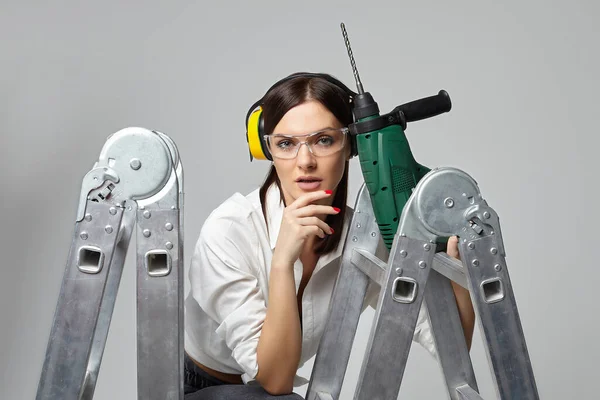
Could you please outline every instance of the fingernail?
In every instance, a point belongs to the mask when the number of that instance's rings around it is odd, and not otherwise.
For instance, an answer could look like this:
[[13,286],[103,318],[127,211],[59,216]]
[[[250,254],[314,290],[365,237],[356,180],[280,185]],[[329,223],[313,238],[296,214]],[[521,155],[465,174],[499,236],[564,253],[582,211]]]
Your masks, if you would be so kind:
[[334,211],[338,213],[342,210],[341,209],[336,207],[333,207]]
[[331,233],[329,234],[333,234],[334,232],[333,228],[329,228],[331,229]]
[[332,194],[332,190],[325,190],[325,193],[328,194]]

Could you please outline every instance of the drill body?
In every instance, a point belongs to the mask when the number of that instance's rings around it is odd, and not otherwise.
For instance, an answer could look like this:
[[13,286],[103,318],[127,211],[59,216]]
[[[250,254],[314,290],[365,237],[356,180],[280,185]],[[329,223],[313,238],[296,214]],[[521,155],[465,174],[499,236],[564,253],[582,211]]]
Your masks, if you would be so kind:
[[[437,95],[413,101],[397,107],[390,114],[380,115],[378,106],[368,91],[358,94],[355,100],[355,111],[356,121],[349,126],[350,133],[355,137],[361,171],[370,196],[375,216],[384,242],[389,251],[391,248],[403,210],[417,184],[431,170],[415,160],[405,133],[407,123],[431,117],[450,110],[451,104],[448,93],[442,89]],[[440,238],[440,244],[445,244],[448,238]]]
[[430,169],[418,163],[412,153],[404,131],[400,125],[391,125],[379,130],[359,135],[356,138],[360,165],[364,180],[370,195],[376,219],[385,244],[390,250],[402,211],[418,182]]

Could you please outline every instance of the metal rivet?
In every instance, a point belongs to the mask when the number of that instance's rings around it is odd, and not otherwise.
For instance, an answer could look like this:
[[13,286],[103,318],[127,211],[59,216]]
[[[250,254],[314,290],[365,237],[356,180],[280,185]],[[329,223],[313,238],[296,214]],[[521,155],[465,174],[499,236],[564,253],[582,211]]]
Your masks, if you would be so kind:
[[400,237],[401,236],[402,237],[406,237],[406,234],[405,233],[401,233]]
[[170,250],[171,249],[173,248],[173,243],[169,242],[166,242],[165,247],[166,245],[166,248]]
[[165,229],[169,231],[171,231],[173,229],[173,225],[170,223],[166,223],[165,225]]
[[176,210],[176,206],[171,206],[171,210]]
[[150,237],[151,233],[149,229],[144,229],[143,231],[143,235],[146,237]]
[[397,267],[396,270],[395,270],[398,275],[401,275],[403,271],[404,270],[400,267]]
[[360,223],[357,223],[356,226],[358,228],[362,227],[361,226]]
[[420,261],[418,265],[419,265],[420,269],[421,267],[422,269],[427,267],[427,265],[425,261]]
[[152,216],[151,215],[150,211],[147,210],[143,212],[143,216],[147,219],[148,219]]
[[490,213],[486,211],[486,212],[483,213],[483,215],[485,219],[489,219],[490,217]]
[[502,266],[500,264],[496,264],[494,267],[494,269],[498,272],[502,270]]
[[454,200],[451,198],[449,197],[444,200],[445,207],[446,206],[448,208],[452,208],[454,205]]
[[115,207],[111,207],[109,208],[109,212],[111,215],[115,215],[117,213],[117,209]]
[[498,252],[497,248],[491,248],[490,251],[492,255],[496,255]]
[[355,236],[353,236],[352,240],[353,242],[357,242],[358,238]]
[[112,226],[108,225],[105,227],[105,231],[109,234],[113,232],[113,230]]
[[85,215],[85,220],[89,222],[90,221],[92,220],[92,215],[88,213],[88,214]]
[[423,250],[429,251],[431,248],[430,244],[426,244],[428,243],[424,244],[423,248],[425,249]]
[[473,249],[475,248],[475,244],[473,242],[469,242],[471,243],[468,243],[468,247],[469,249]]
[[407,254],[406,250],[402,250],[401,249],[400,254],[404,259],[407,255]]
[[135,158],[130,161],[130,165],[132,169],[136,170],[140,169],[141,165],[141,161],[139,159]]
[[80,234],[80,238],[84,240],[88,239],[88,235],[87,232],[83,232]]
[[472,261],[472,265],[476,267],[478,267],[480,263],[479,264],[479,260],[476,259]]
[[376,232],[371,232],[371,236],[374,237],[376,236]]
[[358,209],[354,212],[359,213],[360,213],[362,212]]

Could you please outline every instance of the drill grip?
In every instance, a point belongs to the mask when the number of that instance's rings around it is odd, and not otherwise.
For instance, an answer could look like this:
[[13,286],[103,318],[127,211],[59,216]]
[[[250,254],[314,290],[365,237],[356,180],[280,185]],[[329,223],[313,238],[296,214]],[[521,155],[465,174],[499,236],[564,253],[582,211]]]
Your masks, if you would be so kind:
[[428,97],[417,100],[402,105],[396,108],[403,113],[407,123],[417,121],[435,116],[447,112],[451,111],[451,102],[449,94],[444,90],[440,90],[438,94],[433,96]]

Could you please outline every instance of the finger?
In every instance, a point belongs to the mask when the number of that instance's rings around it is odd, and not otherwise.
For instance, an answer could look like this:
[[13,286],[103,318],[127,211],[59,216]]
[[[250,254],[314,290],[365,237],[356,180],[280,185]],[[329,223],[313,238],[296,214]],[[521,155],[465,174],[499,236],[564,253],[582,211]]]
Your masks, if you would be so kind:
[[332,196],[332,191],[328,190],[318,190],[320,191],[311,192],[304,194],[296,199],[293,203],[291,203],[288,207],[292,209],[297,209],[308,205],[318,200],[326,198]]
[[303,217],[305,218],[301,218],[297,219],[298,224],[305,226],[316,226],[320,228],[321,230],[327,234],[331,234],[333,233],[333,229],[326,223],[322,220],[317,217]]
[[457,236],[453,236],[448,239],[447,250],[448,251],[446,251],[448,255],[454,258],[460,259],[460,255],[458,249],[458,238]]
[[341,211],[339,208],[331,206],[310,204],[310,205],[293,210],[293,215],[299,218],[302,217],[321,215],[326,215],[328,214],[333,215],[337,215]]
[[325,238],[326,234],[325,233],[320,227],[313,225],[303,227],[304,231],[307,236],[314,235],[320,237],[321,239]]

